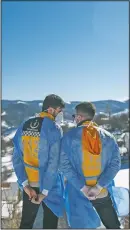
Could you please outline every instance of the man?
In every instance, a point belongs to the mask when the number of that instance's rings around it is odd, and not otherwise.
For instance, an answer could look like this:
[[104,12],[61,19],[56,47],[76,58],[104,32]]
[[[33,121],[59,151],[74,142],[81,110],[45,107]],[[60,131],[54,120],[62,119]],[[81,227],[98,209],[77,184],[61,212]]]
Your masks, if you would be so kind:
[[61,112],[64,107],[64,101],[58,96],[53,94],[47,96],[43,102],[42,112],[38,116],[31,118],[23,123],[18,129],[13,141],[14,143],[13,162],[13,166],[20,186],[23,190],[23,200],[22,217],[20,227],[20,229],[31,229],[32,227],[41,202],[43,200],[42,204],[44,211],[43,229],[57,229],[58,217],[63,215],[63,192],[61,186],[61,181],[58,172],[59,161],[60,147],[61,133],[59,127],[56,125],[55,120],[56,116]]
[[[78,126],[64,135],[62,142],[61,155],[61,164],[60,169],[68,180],[66,190],[66,201],[67,212],[71,228],[95,228],[99,225],[94,226],[95,218],[93,213],[94,207],[103,223],[105,227],[111,229],[111,228],[118,229],[120,228],[120,223],[117,216],[115,209],[113,206],[113,202],[115,202],[111,200],[111,185],[113,180],[115,176],[119,170],[121,165],[120,155],[118,146],[115,140],[111,134],[105,130],[98,127],[93,121],[95,114],[95,108],[93,104],[89,102],[84,102],[76,106],[75,120]],[[72,178],[68,171],[68,159],[81,181],[85,183],[88,186],[81,189],[85,196],[72,185]],[[87,199],[84,198],[87,196]]]

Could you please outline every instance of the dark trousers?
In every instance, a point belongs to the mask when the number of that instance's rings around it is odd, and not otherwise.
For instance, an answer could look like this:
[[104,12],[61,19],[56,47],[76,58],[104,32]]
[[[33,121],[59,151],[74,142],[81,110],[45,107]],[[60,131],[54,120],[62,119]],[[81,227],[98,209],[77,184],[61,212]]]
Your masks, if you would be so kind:
[[[33,227],[34,222],[40,205],[38,204],[33,204],[29,199],[28,195],[24,192],[23,193],[23,200],[22,217],[20,227],[20,229],[32,229]],[[45,202],[42,202],[42,206],[44,210],[43,224],[43,228],[46,229],[57,229],[58,221],[58,217],[43,203]],[[39,189],[37,188],[32,188],[38,193],[39,193]]]
[[97,212],[100,217],[101,220],[104,226],[108,229],[120,229],[120,222],[119,222],[117,214],[113,206],[113,204],[111,200],[110,195],[106,196],[108,197],[98,199],[96,200],[91,201]]

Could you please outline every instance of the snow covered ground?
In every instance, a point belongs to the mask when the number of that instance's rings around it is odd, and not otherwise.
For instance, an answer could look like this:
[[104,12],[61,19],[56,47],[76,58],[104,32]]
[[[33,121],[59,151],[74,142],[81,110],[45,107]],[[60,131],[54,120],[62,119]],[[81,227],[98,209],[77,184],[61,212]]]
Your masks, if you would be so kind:
[[11,176],[12,177],[9,177],[6,181],[6,182],[11,183],[13,183],[17,181],[17,178],[14,172],[13,172]]
[[[8,172],[8,171],[13,169],[12,159],[12,155],[8,155],[4,157],[2,157],[2,173],[4,173],[4,171]],[[4,182],[12,183],[17,181],[17,180],[16,176],[14,172],[12,172],[12,174],[5,180],[4,178]]]
[[6,155],[8,156],[2,157],[2,166],[6,164],[7,163],[12,161],[12,156],[10,155]]
[[13,204],[9,204],[5,201],[2,201],[2,218],[10,218],[8,217],[12,218]]
[[39,103],[39,106],[42,107],[43,103]]
[[12,137],[14,137],[17,130],[16,128],[15,130],[8,135],[3,137],[3,140],[6,142],[8,142],[14,138]]
[[1,115],[1,116],[5,116],[7,114],[6,111],[3,111]]
[[[9,129],[10,128],[7,123],[7,122],[3,120],[1,126],[2,124],[2,128],[8,128]],[[5,114],[4,113],[4,115],[5,115]]]
[[13,202],[17,200],[17,191],[18,187],[16,181],[15,183],[11,182],[10,184],[8,183],[5,188],[2,188],[2,218],[8,218],[12,216]]
[[122,169],[124,170],[120,170],[117,174],[114,180],[115,182],[115,186],[119,187],[123,187],[129,189],[129,169]]
[[12,170],[13,167],[12,162],[12,157],[13,156],[9,155],[5,157],[2,157],[2,171],[3,171],[5,167],[6,169],[7,170]]
[[27,102],[23,101],[18,101],[17,104],[27,104]]
[[112,114],[112,116],[120,116],[122,114],[128,113],[129,111],[130,110],[126,109],[122,111],[117,113]]

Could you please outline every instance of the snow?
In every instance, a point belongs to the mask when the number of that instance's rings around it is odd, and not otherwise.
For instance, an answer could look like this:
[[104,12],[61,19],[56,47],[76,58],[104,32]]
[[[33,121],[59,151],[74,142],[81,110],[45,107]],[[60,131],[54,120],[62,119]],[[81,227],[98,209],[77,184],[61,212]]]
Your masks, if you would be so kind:
[[4,110],[3,113],[0,115],[3,116],[7,114]]
[[129,149],[129,132],[126,132],[122,134],[120,138],[122,138],[124,140],[126,148]]
[[123,146],[121,147],[119,147],[120,153],[122,157],[124,153],[127,153],[127,148]]
[[99,112],[99,114],[106,115],[107,117],[107,113],[103,112]]
[[7,121],[2,121],[2,127],[5,128],[10,128],[6,122]]
[[13,152],[13,147],[8,147],[10,146],[6,147],[6,151],[8,154]]
[[3,138],[4,141],[7,142],[9,142],[12,138],[13,140],[13,136],[14,137],[17,130],[14,131],[8,135],[4,137]]
[[117,174],[114,180],[115,182],[115,186],[119,187],[123,187],[129,189],[129,169],[122,169],[124,170],[120,170]]
[[8,199],[8,203],[10,200],[10,202],[18,200],[17,199],[18,189],[18,185],[15,181],[15,183],[7,182],[3,182],[2,185],[2,201],[7,201]]
[[109,118],[107,117],[105,118],[101,118],[101,120],[109,120]]
[[12,161],[12,157],[13,156],[9,155],[5,157],[2,157],[2,172],[4,172],[6,170],[12,170],[13,166]]
[[23,200],[22,202],[21,200],[17,206],[17,213],[21,213],[22,211]]
[[119,130],[115,130],[116,131],[112,132],[113,135],[117,135],[115,134],[120,135],[121,135],[121,131]]
[[[10,183],[8,188],[2,188],[2,218],[8,218],[13,216],[11,216],[12,212],[13,206],[14,201],[16,201],[18,196],[17,195],[18,187],[17,183]],[[20,205],[19,203],[18,209],[20,209]]]
[[15,172],[13,172],[11,176],[5,181],[9,183],[17,182],[17,178]]
[[19,103],[23,104],[27,104],[27,102],[22,101],[18,101],[17,104],[21,104]]
[[13,204],[9,204],[5,201],[2,201],[2,218],[10,218],[8,217],[12,218]]
[[76,126],[74,122],[69,120],[67,121],[68,120],[64,121],[64,120],[59,124],[62,126],[69,126],[67,127],[72,128]]
[[13,167],[12,162],[7,162],[9,163],[4,163],[6,164],[2,165],[2,172],[10,170],[12,170]]
[[22,199],[17,206],[17,207],[21,208],[23,203]]
[[2,166],[2,172],[10,170],[12,170],[13,166],[11,162],[10,162],[8,163],[7,163],[3,165]]
[[44,103],[39,103],[40,108],[43,104]]
[[71,102],[69,101],[67,102],[65,103],[67,104],[71,104]]
[[12,161],[12,156],[10,155],[6,155],[8,156],[2,157],[2,164],[8,163],[8,162]]
[[112,116],[120,116],[122,114],[130,112],[128,111],[130,110],[126,109],[122,111],[117,113],[112,114]]
[[119,98],[116,100],[124,103],[128,100],[129,100],[129,97],[123,97],[125,98],[120,98],[119,100]]
[[68,122],[68,126],[69,128],[74,127],[75,127],[75,124],[72,122]]

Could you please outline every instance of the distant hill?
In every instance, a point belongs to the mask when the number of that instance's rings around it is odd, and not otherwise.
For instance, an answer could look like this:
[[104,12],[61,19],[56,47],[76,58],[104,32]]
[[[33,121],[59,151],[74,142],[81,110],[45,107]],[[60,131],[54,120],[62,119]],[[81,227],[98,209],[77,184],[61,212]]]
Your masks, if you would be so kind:
[[[39,113],[41,110],[42,106],[42,102],[41,100],[27,101],[23,101],[17,100],[13,101],[9,100],[2,100],[2,122],[3,120],[2,130],[6,131],[7,127],[16,128],[23,120],[28,118],[31,116],[35,115],[35,113]],[[122,101],[110,100],[103,100],[101,101],[95,101],[93,102],[96,107],[97,114],[98,113],[102,112],[104,113],[108,113],[109,110],[112,114],[116,113],[123,112],[127,109],[129,109],[129,100],[121,102]],[[72,116],[73,112],[74,114],[74,109],[76,105],[80,103],[80,101],[71,101],[68,103],[66,103],[66,105],[64,113],[64,119],[67,120],[71,120]]]

